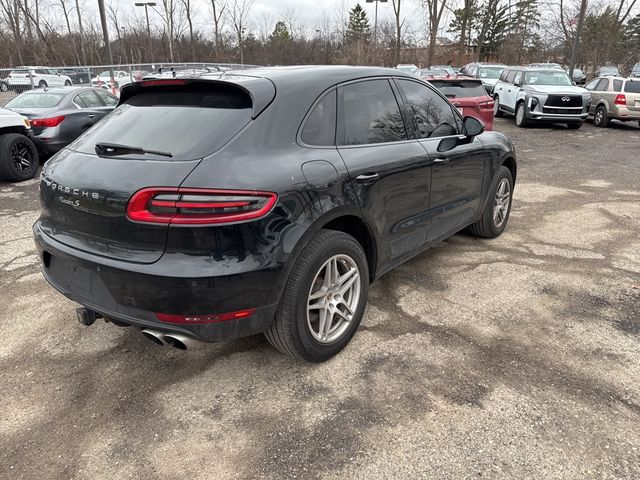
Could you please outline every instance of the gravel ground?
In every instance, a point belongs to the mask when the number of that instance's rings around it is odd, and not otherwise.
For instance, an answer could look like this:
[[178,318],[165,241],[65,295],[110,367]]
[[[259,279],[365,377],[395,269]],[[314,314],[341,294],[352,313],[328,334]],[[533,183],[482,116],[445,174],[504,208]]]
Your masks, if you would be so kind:
[[75,321],[74,305],[49,287],[40,275],[29,229],[38,216],[37,183],[0,184],[0,324],[3,328],[0,357],[0,478],[94,479],[211,478],[369,478],[546,478],[640,478],[640,128],[616,123],[611,129],[596,129],[589,123],[575,133],[562,127],[517,129],[511,119],[497,119],[496,128],[508,134],[516,144],[520,168],[511,220],[503,237],[487,241],[459,234],[392,272],[371,287],[370,304],[358,334],[342,354],[322,365],[304,364],[275,353],[261,336],[201,347],[185,352],[155,346],[133,329],[122,329],[100,322],[87,329]]

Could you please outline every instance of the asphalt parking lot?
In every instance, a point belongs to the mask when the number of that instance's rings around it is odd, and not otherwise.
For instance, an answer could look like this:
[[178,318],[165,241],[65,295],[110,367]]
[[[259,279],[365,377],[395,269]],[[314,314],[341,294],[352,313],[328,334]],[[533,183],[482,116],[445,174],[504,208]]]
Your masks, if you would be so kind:
[[587,124],[575,132],[562,127],[517,129],[511,119],[496,119],[496,129],[509,135],[516,144],[520,169],[510,223],[503,237],[490,241],[459,234],[394,271],[372,286],[368,311],[354,340],[339,356],[321,365],[302,363],[276,353],[261,336],[204,346],[185,352],[155,346],[136,331],[99,322],[86,329],[75,320],[74,305],[49,287],[40,275],[29,228],[38,216],[37,183],[0,184],[0,326],[0,479],[303,478],[547,478],[640,478],[640,127],[618,124],[606,130]]

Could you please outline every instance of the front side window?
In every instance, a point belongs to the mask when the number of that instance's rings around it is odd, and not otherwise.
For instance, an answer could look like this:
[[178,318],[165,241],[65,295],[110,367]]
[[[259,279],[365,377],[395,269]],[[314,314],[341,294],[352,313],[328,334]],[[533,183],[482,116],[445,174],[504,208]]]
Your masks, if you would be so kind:
[[508,83],[513,83],[517,71],[510,71],[507,76],[506,81]]
[[339,143],[343,145],[355,145],[393,142],[407,139],[407,134],[397,101],[388,80],[371,80],[348,85],[341,88],[341,125]]
[[518,71],[514,79],[514,84],[518,85],[521,84],[522,80],[522,71]]
[[594,89],[596,91],[606,91],[608,88],[609,80],[605,78],[602,79],[601,78],[597,85]]
[[426,86],[419,83],[407,80],[398,80],[397,82],[407,101],[407,106],[415,120],[417,128],[417,133],[419,138],[430,138],[454,135],[458,133],[456,125],[456,119],[450,104],[435,92]]
[[596,78],[590,82],[585,86],[585,89],[590,90],[594,90],[596,86],[600,79]]
[[323,99],[314,107],[311,113],[307,118],[301,133],[301,141],[308,145],[321,146],[333,146],[335,141],[336,117],[336,91],[335,90],[325,95]]

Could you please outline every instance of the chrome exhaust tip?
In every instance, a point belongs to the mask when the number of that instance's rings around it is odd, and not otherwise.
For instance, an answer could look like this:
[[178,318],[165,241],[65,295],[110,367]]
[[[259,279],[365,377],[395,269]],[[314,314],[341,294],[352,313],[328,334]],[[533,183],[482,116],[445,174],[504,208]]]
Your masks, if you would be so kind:
[[180,334],[175,334],[163,334],[162,340],[168,345],[180,350],[186,350],[195,345],[198,341],[188,336]]
[[142,330],[142,332],[143,336],[159,346],[163,346],[167,343],[163,340],[163,332],[147,329],[144,330]]

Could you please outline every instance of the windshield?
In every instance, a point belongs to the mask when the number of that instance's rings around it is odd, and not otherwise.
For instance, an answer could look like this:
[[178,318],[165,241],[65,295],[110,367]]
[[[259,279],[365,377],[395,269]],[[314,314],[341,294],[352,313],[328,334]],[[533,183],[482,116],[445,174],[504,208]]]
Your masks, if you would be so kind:
[[33,92],[35,93],[24,93],[14,98],[5,105],[5,108],[13,109],[26,108],[52,108],[58,105],[66,95],[64,94]]
[[468,80],[454,81],[432,80],[430,83],[437,88],[449,98],[461,98],[480,97],[487,96],[487,93],[481,82],[477,80],[476,81]]
[[569,78],[567,74],[561,71],[533,71],[525,73],[524,84],[529,85],[548,85],[571,86],[572,82]]
[[478,74],[479,78],[490,79],[498,79],[505,67],[481,67]]
[[413,73],[417,71],[418,70],[417,67],[413,66],[398,66],[397,69],[404,72]]
[[68,148],[90,154],[95,154],[97,144],[116,144],[156,152],[166,152],[171,154],[174,160],[191,160],[204,157],[214,152],[230,140],[251,120],[252,106],[250,97],[244,92],[236,88],[216,86],[191,86],[149,88],[129,98]]
[[613,74],[617,75],[619,73],[617,67],[602,67],[601,70],[601,74]]
[[575,68],[573,72],[574,75],[582,75],[584,74],[582,70],[577,68]]

